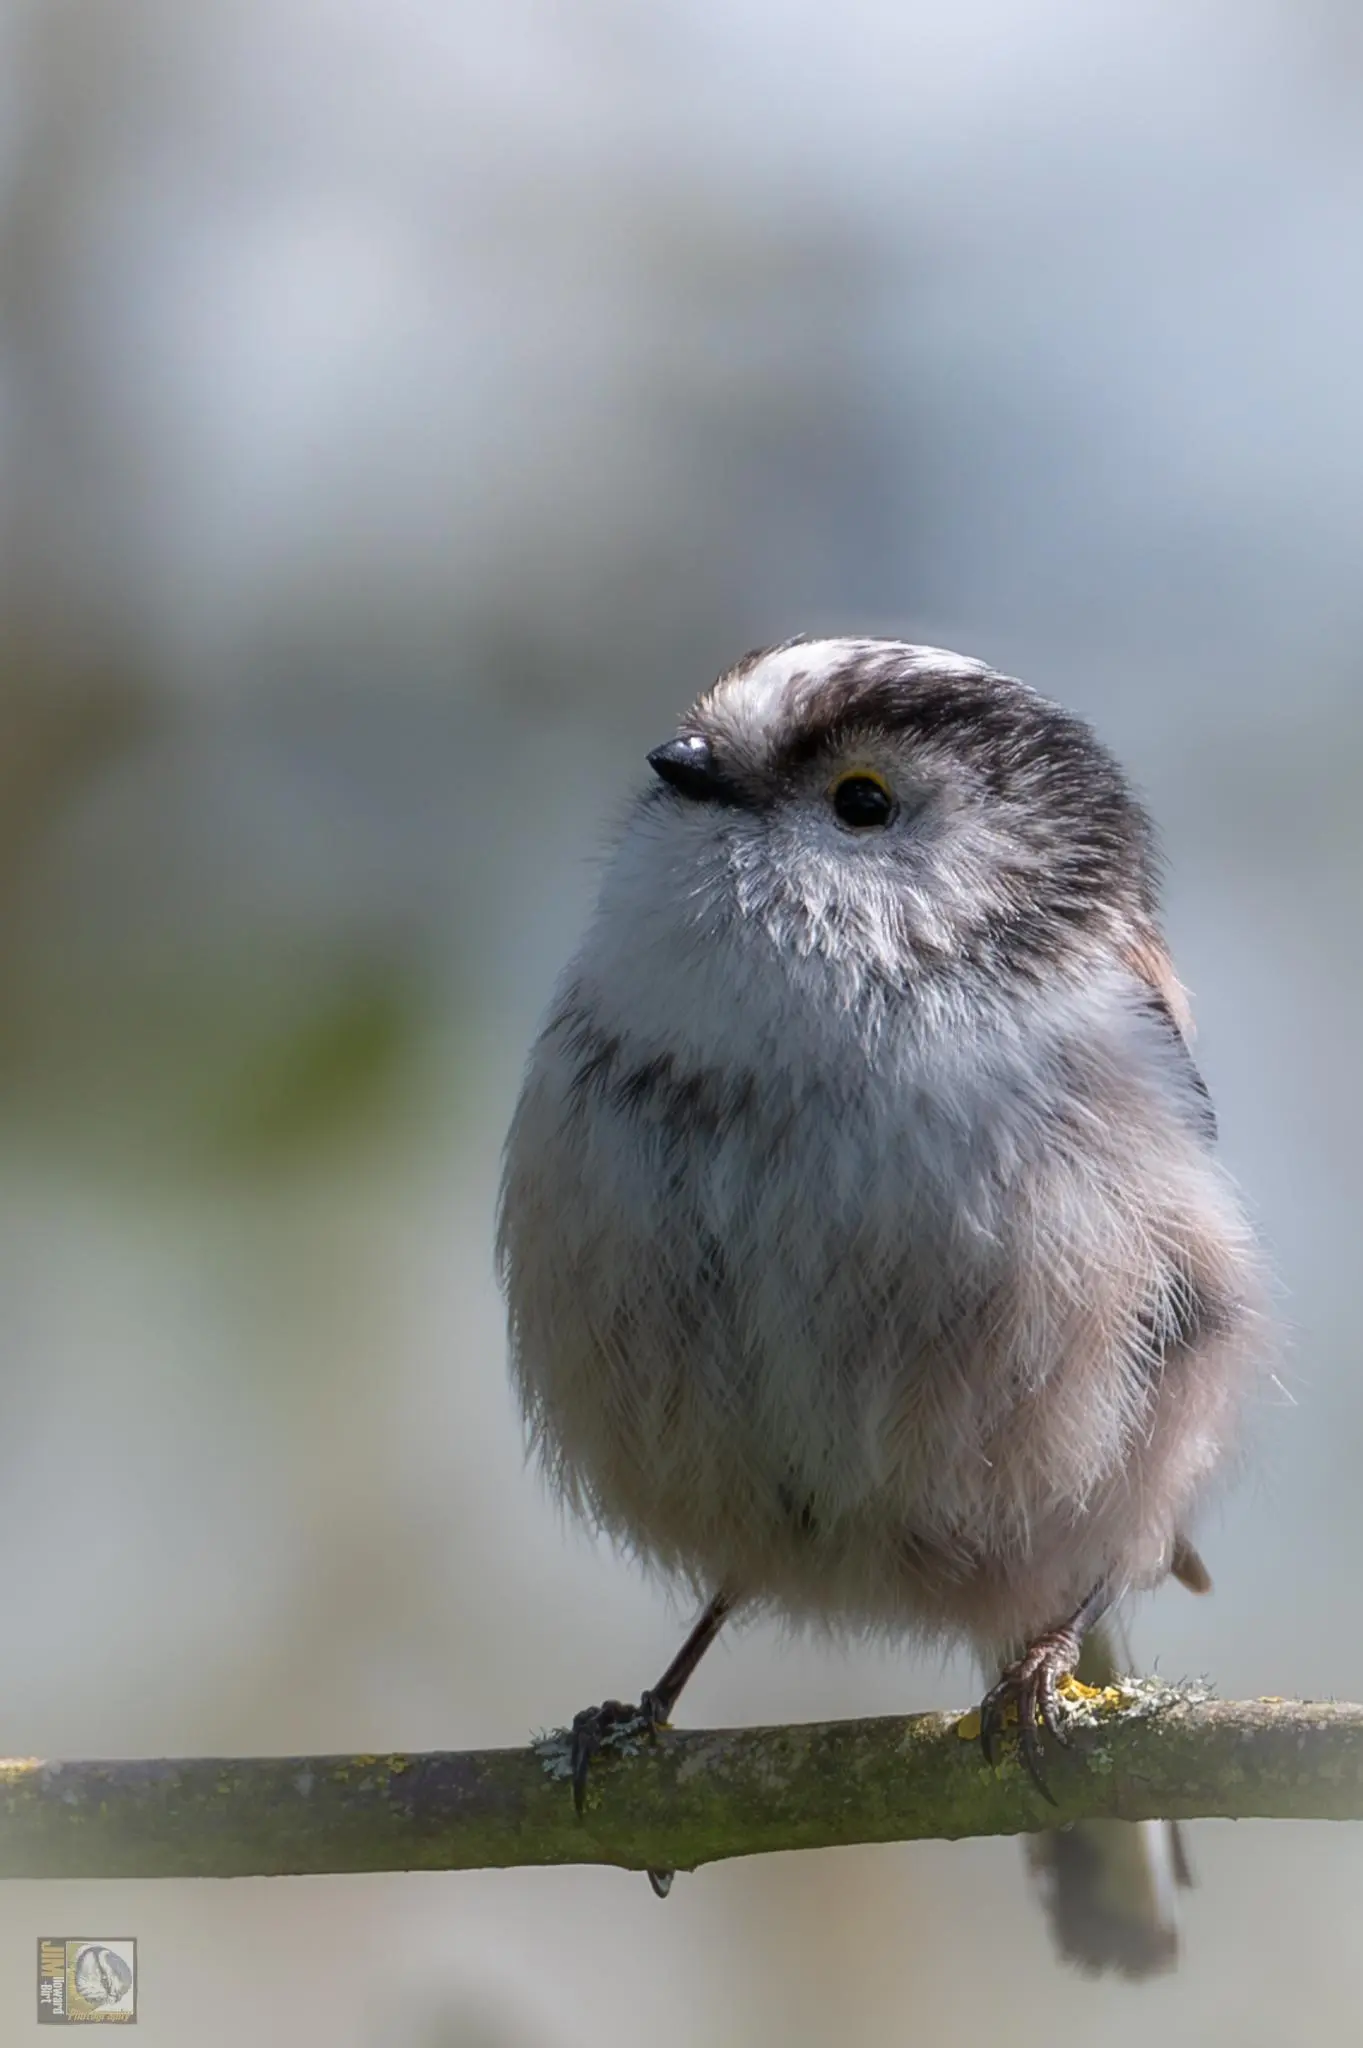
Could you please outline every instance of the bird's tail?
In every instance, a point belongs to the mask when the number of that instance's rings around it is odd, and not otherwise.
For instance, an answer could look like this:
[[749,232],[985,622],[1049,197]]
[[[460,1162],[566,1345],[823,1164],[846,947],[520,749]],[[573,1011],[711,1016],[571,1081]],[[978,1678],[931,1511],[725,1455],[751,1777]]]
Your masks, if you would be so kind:
[[[1175,1968],[1179,1953],[1176,1894],[1193,1881],[1177,1823],[1093,1820],[1030,1837],[1025,1845],[1029,1866],[1039,1886],[1060,1957],[1093,1974],[1112,1971],[1134,1980],[1165,1973]],[[1120,1671],[1108,1626],[1100,1624],[1086,1638],[1077,1674],[1087,1684],[1101,1686],[1112,1682]]]

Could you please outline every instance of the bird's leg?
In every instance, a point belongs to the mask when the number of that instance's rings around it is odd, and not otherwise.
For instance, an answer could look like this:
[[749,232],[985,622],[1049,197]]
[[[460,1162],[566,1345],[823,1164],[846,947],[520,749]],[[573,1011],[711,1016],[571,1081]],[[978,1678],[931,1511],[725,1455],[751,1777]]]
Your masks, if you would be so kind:
[[993,1765],[997,1740],[1009,1706],[1016,1707],[1021,1758],[1036,1787],[1051,1804],[1055,1803],[1042,1769],[1042,1732],[1063,1748],[1069,1743],[1059,1720],[1057,1693],[1058,1681],[1073,1674],[1085,1636],[1112,1603],[1113,1594],[1106,1583],[1095,1588],[1069,1618],[1038,1635],[1009,1666],[986,1695],[980,1706],[980,1740],[986,1761]]
[[573,1720],[571,1734],[572,1781],[575,1806],[582,1812],[591,1759],[612,1731],[634,1724],[651,1734],[666,1724],[682,1691],[734,1605],[730,1596],[721,1591],[712,1598],[682,1646],[657,1683],[643,1693],[637,1706],[612,1699],[578,1713]]
[[[710,1602],[660,1679],[643,1693],[637,1706],[611,1699],[577,1713],[571,1726],[571,1759],[574,1802],[579,1815],[583,1810],[591,1761],[608,1736],[616,1730],[634,1728],[652,1737],[667,1722],[687,1682],[719,1632],[734,1603],[731,1595],[720,1591]],[[670,1870],[648,1870],[649,1881],[659,1897],[667,1896],[674,1873]]]

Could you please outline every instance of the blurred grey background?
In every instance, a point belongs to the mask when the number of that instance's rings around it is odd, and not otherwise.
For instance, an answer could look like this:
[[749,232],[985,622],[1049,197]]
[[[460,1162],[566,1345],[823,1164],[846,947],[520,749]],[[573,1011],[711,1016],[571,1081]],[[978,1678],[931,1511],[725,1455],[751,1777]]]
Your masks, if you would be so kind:
[[[593,862],[644,751],[739,650],[801,630],[880,630],[980,653],[1090,713],[1149,793],[1171,853],[1170,919],[1233,1165],[1276,1252],[1291,1346],[1244,1479],[1204,1529],[1217,1597],[1160,1596],[1134,1618],[1140,1657],[1237,1693],[1362,1695],[1363,1411],[1357,1384],[1363,732],[1363,24],[1348,0],[843,0],[459,0],[4,0],[0,26],[0,1235],[2,1748],[54,1756],[503,1744],[655,1676],[689,1617],[553,1512],[522,1465],[489,1252],[498,1149],[530,1032],[593,889]],[[663,1908],[639,1878],[594,1870],[214,1884],[6,1886],[0,1923],[0,2036],[31,2025],[33,1937],[52,1930],[139,1936],[145,2047],[326,2041],[335,2048],[661,2048],[1093,2037],[1268,2048],[1363,2026],[1363,1833],[1253,1824],[1198,1827],[1181,1976],[1137,1992],[1059,1974],[1010,1842],[764,1859],[683,1878]],[[968,1702],[971,1671],[881,1650],[846,1656],[754,1627],[711,1657],[684,1703],[689,1722],[782,1719]]]

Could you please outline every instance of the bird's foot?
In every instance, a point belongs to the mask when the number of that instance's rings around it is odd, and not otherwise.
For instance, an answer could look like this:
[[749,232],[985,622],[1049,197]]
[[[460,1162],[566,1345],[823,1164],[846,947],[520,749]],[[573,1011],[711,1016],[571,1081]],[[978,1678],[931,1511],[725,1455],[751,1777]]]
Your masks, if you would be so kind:
[[571,1780],[575,1807],[580,1815],[584,1810],[587,1784],[592,1761],[601,1750],[611,1748],[627,1748],[643,1740],[653,1740],[659,1730],[667,1725],[666,1718],[653,1694],[646,1691],[637,1705],[611,1699],[583,1710],[574,1717],[570,1733]]
[[[593,1759],[603,1748],[632,1746],[641,1740],[654,1741],[660,1729],[668,1725],[663,1706],[652,1692],[646,1691],[636,1705],[612,1699],[579,1712],[572,1721],[570,1747],[571,1775],[574,1803],[579,1815],[584,1811],[588,1777]],[[668,1897],[675,1873],[672,1869],[650,1868],[646,1873],[656,1897]]]
[[1080,1654],[1081,1640],[1077,1631],[1064,1625],[1040,1636],[1007,1668],[985,1697],[980,1706],[980,1741],[986,1761],[993,1766],[998,1737],[1003,1728],[1010,1708],[1016,1712],[1019,1746],[1023,1764],[1036,1787],[1050,1804],[1056,1803],[1045,1777],[1043,1736],[1062,1748],[1070,1746],[1060,1716],[1058,1693],[1059,1683],[1072,1675]]

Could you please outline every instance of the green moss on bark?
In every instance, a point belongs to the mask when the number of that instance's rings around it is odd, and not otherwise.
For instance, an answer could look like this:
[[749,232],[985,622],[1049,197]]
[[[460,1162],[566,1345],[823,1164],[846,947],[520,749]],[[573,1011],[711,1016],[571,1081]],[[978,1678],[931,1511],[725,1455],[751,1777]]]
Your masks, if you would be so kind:
[[1048,1807],[1019,1766],[1013,1744],[993,1771],[980,1755],[974,1718],[943,1714],[729,1731],[671,1731],[596,1760],[585,1815],[574,1813],[561,1735],[527,1748],[464,1753],[64,1763],[19,1758],[0,1762],[0,1877],[23,1878],[229,1876],[587,1863],[688,1868],[729,1857],[842,1844],[1023,1833],[1081,1818],[1363,1818],[1363,1707],[1272,1700],[1228,1704],[1161,1686],[1136,1685],[1069,1704],[1070,1749],[1055,1754],[1050,1774],[1057,1805]]

